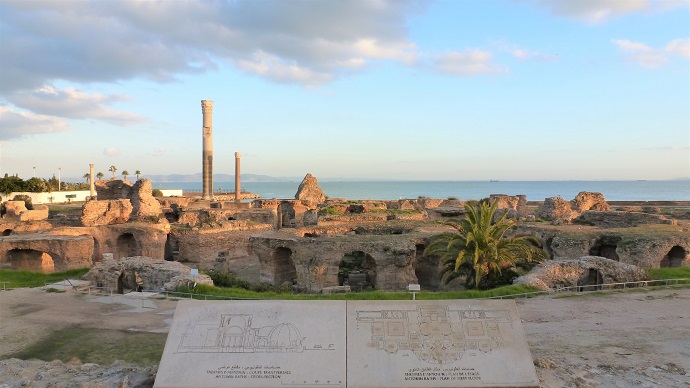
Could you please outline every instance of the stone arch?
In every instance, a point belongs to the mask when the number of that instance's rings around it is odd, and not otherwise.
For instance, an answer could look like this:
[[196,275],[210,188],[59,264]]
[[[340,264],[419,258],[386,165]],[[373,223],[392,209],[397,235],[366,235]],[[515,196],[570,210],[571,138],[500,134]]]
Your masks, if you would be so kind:
[[587,272],[583,273],[583,274],[578,281],[578,291],[592,291],[596,290],[601,289],[601,285],[604,284],[603,278],[603,274],[598,270],[594,268],[589,268]]
[[548,237],[545,241],[543,247],[544,250],[548,256],[549,261],[550,260],[554,258],[554,255],[552,246],[554,238],[555,237]]
[[424,244],[416,244],[415,247],[416,252],[414,264],[414,268],[418,283],[422,289],[436,291],[440,284],[439,274],[440,272],[440,258],[436,255],[424,255],[424,251],[426,247]]
[[137,256],[137,241],[132,233],[124,233],[117,237],[114,259],[118,259],[126,257],[130,257]]
[[672,247],[668,253],[663,258],[660,263],[660,268],[668,267],[675,268],[683,266],[685,260],[687,259],[688,253],[683,247],[677,245]]
[[621,237],[613,236],[600,236],[595,242],[589,251],[589,255],[594,256],[598,256],[607,258],[616,261],[621,261],[617,253],[617,247],[621,240]]
[[278,220],[279,220],[278,224],[279,228],[295,228],[295,210],[293,205],[287,202],[284,202],[279,205],[278,210]]
[[354,251],[344,255],[339,264],[339,270],[338,277],[339,285],[349,285],[353,291],[357,291],[365,289],[376,289],[376,263],[372,256],[362,251]]
[[12,269],[19,270],[24,270],[38,272],[50,273],[54,272],[55,264],[52,255],[43,251],[31,249],[22,249],[16,248],[8,251],[4,261],[8,263]]
[[292,259],[292,250],[285,247],[278,247],[273,251],[274,270],[275,268],[274,277],[274,285],[281,285],[286,282],[293,283],[297,278],[297,273],[296,268]]
[[100,253],[100,244],[98,240],[94,236],[93,241],[94,247],[92,257],[92,261],[93,263],[97,263],[102,261],[102,256]]
[[179,254],[179,240],[172,234],[168,233],[166,239],[164,250],[164,259],[167,261],[177,261]]
[[12,234],[13,230],[8,228],[9,229],[5,229],[2,233],[2,236],[8,236]]

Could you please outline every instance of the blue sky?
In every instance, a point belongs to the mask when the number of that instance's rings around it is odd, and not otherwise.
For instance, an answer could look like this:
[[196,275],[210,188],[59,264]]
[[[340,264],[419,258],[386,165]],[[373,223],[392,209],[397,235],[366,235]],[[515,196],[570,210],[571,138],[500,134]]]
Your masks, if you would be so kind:
[[690,177],[690,10],[687,0],[654,0],[336,1],[64,1],[0,0],[0,172],[31,178],[35,166],[36,176],[48,178],[60,170],[63,178],[83,176],[90,162],[107,175],[109,166],[151,174],[191,174],[201,172],[201,99],[214,100],[214,173],[234,173],[234,151],[242,152],[242,173],[300,177],[309,172],[319,177],[451,180],[599,180],[672,179]]

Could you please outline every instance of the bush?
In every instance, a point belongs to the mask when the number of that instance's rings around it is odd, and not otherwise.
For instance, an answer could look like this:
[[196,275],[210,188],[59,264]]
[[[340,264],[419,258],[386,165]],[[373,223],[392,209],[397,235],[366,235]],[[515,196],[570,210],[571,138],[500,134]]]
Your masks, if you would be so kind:
[[152,192],[152,196],[155,197],[164,197],[164,195],[162,191],[158,189],[153,189]]
[[251,284],[245,280],[239,278],[233,273],[220,273],[216,271],[210,271],[207,273],[211,278],[215,286],[217,287],[232,288],[230,287],[241,288],[247,290],[251,290]]

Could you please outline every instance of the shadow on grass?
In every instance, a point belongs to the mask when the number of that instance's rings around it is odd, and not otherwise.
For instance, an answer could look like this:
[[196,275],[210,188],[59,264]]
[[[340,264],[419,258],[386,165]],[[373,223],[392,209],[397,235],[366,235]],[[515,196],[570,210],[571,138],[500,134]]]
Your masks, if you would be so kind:
[[55,331],[44,339],[28,347],[22,351],[9,355],[10,358],[27,359],[39,359],[45,361],[52,361],[58,359],[64,362],[68,362],[75,357],[84,363],[95,363],[101,365],[111,365],[116,359],[140,365],[157,365],[161,359],[166,340],[167,334],[74,327]]

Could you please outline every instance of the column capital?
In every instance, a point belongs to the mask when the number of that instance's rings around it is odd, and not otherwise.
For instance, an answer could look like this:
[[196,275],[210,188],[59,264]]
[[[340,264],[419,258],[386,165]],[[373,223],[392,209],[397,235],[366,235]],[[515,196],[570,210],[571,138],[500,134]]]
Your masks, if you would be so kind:
[[242,155],[241,152],[235,152],[235,158],[241,158]]
[[212,113],[212,110],[214,101],[212,100],[201,100],[202,112],[205,113]]

